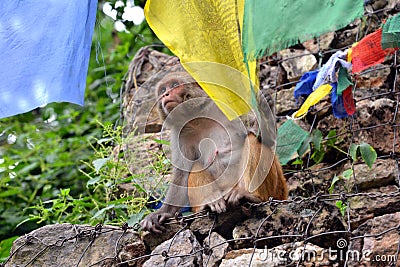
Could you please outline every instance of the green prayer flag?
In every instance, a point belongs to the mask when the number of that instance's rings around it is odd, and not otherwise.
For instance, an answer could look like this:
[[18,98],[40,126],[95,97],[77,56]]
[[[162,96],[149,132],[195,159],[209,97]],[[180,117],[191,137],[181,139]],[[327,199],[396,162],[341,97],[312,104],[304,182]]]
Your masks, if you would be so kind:
[[347,89],[350,85],[353,85],[353,82],[352,82],[350,77],[349,76],[346,68],[340,67],[339,70],[337,88],[337,94],[338,96],[342,95],[343,91]]
[[364,12],[364,0],[281,0],[277,1],[267,0],[245,0],[244,20],[242,38],[242,47],[246,60],[250,60],[261,57],[265,54],[269,55],[295,44],[299,41],[302,42],[330,31],[334,31],[347,25],[357,18],[362,16]]
[[388,19],[382,28],[382,38],[381,43],[382,49],[393,48],[400,47],[400,14],[398,14]]
[[291,160],[294,155],[298,150],[304,141],[310,134],[304,130],[299,126],[292,120],[290,119],[280,126],[277,132],[277,141],[276,152],[279,158],[281,164],[285,164]]

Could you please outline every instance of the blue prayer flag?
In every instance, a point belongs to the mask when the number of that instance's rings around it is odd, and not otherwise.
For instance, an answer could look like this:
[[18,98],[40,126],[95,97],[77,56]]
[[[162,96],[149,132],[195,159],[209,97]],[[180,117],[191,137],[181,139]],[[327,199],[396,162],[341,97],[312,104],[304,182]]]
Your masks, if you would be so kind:
[[26,112],[51,102],[69,102],[83,105],[85,87],[92,37],[96,16],[97,0],[41,1],[29,0],[20,1],[14,0],[0,0],[0,78],[0,118],[6,117]]

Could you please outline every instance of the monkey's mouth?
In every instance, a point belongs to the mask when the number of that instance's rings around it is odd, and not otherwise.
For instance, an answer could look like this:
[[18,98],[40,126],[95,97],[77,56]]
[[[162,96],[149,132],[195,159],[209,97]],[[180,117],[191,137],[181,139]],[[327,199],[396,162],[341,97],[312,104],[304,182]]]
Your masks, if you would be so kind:
[[178,102],[170,100],[171,101],[167,101],[163,103],[163,106],[165,110],[170,112],[172,110],[179,104]]

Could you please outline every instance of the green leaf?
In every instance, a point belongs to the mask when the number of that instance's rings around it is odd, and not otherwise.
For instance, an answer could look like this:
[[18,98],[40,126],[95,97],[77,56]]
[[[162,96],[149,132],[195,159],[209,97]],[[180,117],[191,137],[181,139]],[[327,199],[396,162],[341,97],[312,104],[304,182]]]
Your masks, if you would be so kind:
[[87,187],[91,185],[93,185],[97,183],[102,179],[100,178],[102,177],[98,176],[94,178],[93,178],[88,181],[87,181],[86,185]]
[[61,196],[65,197],[68,196],[69,196],[70,190],[70,188],[65,188],[67,189],[61,189],[60,192]]
[[310,145],[311,137],[307,137],[303,142],[301,146],[300,147],[297,152],[300,157],[301,157],[310,149]]
[[330,130],[327,136],[327,145],[330,146],[334,146],[335,142],[336,144],[337,137],[335,137],[337,134],[335,130]]
[[345,215],[345,213],[347,209],[347,205],[345,204],[340,200],[339,199],[336,203],[336,207],[338,207],[342,216],[344,217]]
[[348,179],[346,180],[350,179],[351,175],[352,177],[353,171],[352,169],[348,169],[344,171],[342,175],[344,179]]
[[318,150],[316,151],[312,154],[311,159],[313,159],[313,161],[317,164],[321,162],[322,162],[323,159],[325,155],[325,151],[321,150]]
[[21,191],[21,189],[17,188],[12,188],[14,189],[7,190],[3,192],[0,193],[0,198],[5,198],[7,197],[16,195],[20,193]]
[[140,222],[144,216],[146,212],[144,211],[146,210],[141,210],[139,213],[131,215],[127,221],[128,225],[130,226],[134,226],[135,224]]
[[170,142],[168,141],[154,138],[153,141],[159,144],[166,145],[170,145]]
[[107,158],[103,158],[94,160],[92,163],[97,173],[109,160],[108,156]]
[[96,214],[91,218],[94,219],[95,219],[101,216],[103,217],[104,214],[109,210],[115,208],[115,206],[116,205],[112,204],[108,206],[104,208],[103,208],[96,212]]
[[334,187],[335,183],[340,180],[340,177],[335,175],[331,183],[331,185],[328,190],[330,194],[332,194]]
[[350,155],[353,161],[356,161],[357,159],[357,151],[359,147],[359,145],[352,143],[349,150]]
[[317,129],[312,132],[312,137],[311,141],[314,145],[314,146],[317,150],[321,150],[321,143],[323,138],[322,133],[320,130]]
[[0,241],[0,262],[1,262],[7,258],[10,254],[10,251],[13,243],[18,237],[19,236],[16,236]]
[[373,147],[366,143],[362,143],[361,145],[360,143],[360,148],[361,156],[362,158],[369,167],[370,168],[372,168],[373,163],[375,162],[377,158],[377,154]]
[[96,141],[98,142],[96,143],[100,144],[109,142],[113,141],[113,138],[102,138]]
[[287,164],[291,160],[292,160],[298,150],[303,142],[309,135],[309,133],[305,131],[292,120],[290,119],[284,123],[280,126],[277,132],[277,143],[276,152],[282,165]]
[[296,159],[296,160],[291,163],[291,165],[302,165],[303,164],[303,160],[299,158]]

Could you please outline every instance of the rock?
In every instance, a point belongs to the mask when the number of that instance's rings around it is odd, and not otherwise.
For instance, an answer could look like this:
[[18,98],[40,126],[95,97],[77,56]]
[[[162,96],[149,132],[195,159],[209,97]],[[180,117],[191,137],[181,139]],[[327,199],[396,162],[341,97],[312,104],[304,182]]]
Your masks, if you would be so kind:
[[[381,98],[377,100],[365,99],[356,103],[356,114],[355,112],[352,128],[354,139],[351,141],[357,144],[365,142],[371,145],[377,151],[378,155],[388,155],[393,151],[393,147],[400,147],[400,131],[394,131],[393,127],[391,124],[394,118],[395,110],[395,101],[387,98]],[[324,137],[326,136],[330,130],[335,130],[339,134],[345,132],[348,125],[347,121],[336,118],[331,114],[322,118],[318,121],[317,128],[322,131]],[[347,151],[351,136],[347,135],[343,135],[341,142],[339,146],[342,150]],[[400,116],[396,116],[396,124],[400,124]],[[338,158],[343,158],[343,154]],[[337,160],[333,158],[334,162]]]
[[[237,225],[233,231],[233,238],[236,239],[235,244],[236,248],[241,248],[253,246],[253,237],[257,238],[256,244],[258,248],[267,246],[270,248],[286,243],[292,242],[296,239],[292,235],[301,235],[312,236],[327,232],[344,230],[344,224],[338,210],[335,206],[328,203],[318,202],[302,202],[298,203],[292,203],[285,205],[280,205],[273,209],[268,205],[260,206],[253,210],[251,218]],[[333,234],[328,236],[321,235],[310,239],[309,242],[322,247],[327,247],[332,246],[333,239],[339,235]],[[303,232],[308,229],[307,233]]]
[[389,186],[381,187],[377,189],[371,189],[364,192],[371,195],[362,195],[349,198],[350,218],[350,225],[352,229],[356,229],[359,225],[376,216],[379,216],[400,211],[400,192],[399,194],[397,186],[391,185]]
[[[316,54],[320,52],[322,50],[329,50],[331,47],[332,41],[333,41],[335,37],[335,33],[333,32],[328,32],[316,38],[311,39],[304,42],[302,44],[307,50],[314,54]],[[317,38],[319,38],[319,44],[318,46],[318,42]]]
[[288,189],[290,196],[294,196],[310,197],[314,195],[318,192],[324,193],[328,193],[328,189],[330,186],[336,170],[335,168],[327,168],[331,165],[323,163],[319,163],[310,167],[311,172],[298,172],[293,175],[287,179]]
[[232,231],[236,224],[241,222],[245,220],[248,216],[243,209],[239,208],[235,208],[229,210],[226,212],[217,215],[211,214],[211,216],[199,218],[194,220],[190,226],[190,229],[196,236],[200,241],[204,240],[209,235],[210,231],[214,231],[218,233],[222,236],[227,239],[232,239]]
[[314,55],[310,54],[310,52],[306,50],[292,49],[286,49],[279,52],[279,53],[282,58],[282,65],[285,70],[287,74],[287,79],[290,81],[296,81],[305,73],[309,71],[314,69],[317,64],[317,61]]
[[[220,261],[224,258],[228,250],[229,245],[226,239],[225,239],[217,233],[213,231],[209,237],[209,238],[204,239],[204,247],[205,251],[203,253],[203,266],[207,266],[214,267],[219,266]],[[209,251],[207,251],[207,248],[209,248]]]
[[143,241],[146,245],[148,247],[152,250],[154,249],[162,243],[171,238],[178,232],[182,229],[182,226],[177,223],[173,223],[165,225],[166,231],[161,234],[156,234],[149,232],[145,231],[141,233],[141,237]]
[[400,10],[400,2],[399,4],[398,0],[388,0],[388,3],[387,8],[391,9],[395,9]]
[[277,92],[276,105],[275,103],[276,113],[278,115],[286,115],[299,108],[294,97],[294,87],[293,87],[289,89],[282,89]]
[[280,66],[271,66],[264,63],[265,64],[260,64],[259,76],[260,82],[260,88],[264,89],[273,88],[274,88],[279,85],[284,83],[284,72]]
[[[353,130],[368,128],[368,130],[358,131],[354,131],[354,143],[359,144],[365,142],[373,146],[376,151],[380,154],[386,155],[391,153],[393,150],[393,146],[398,147],[400,146],[400,135],[399,131],[394,131],[391,122],[393,122],[395,110],[395,101],[385,98],[374,100],[366,99],[357,103],[356,108],[356,120],[354,120]],[[395,123],[400,123],[400,116],[397,116]],[[380,127],[374,127],[378,125]]]
[[178,58],[167,55],[158,51],[152,50],[148,47],[144,47],[138,51],[131,63],[127,75],[127,81],[123,89],[123,114],[126,125],[124,130],[127,134],[134,130],[138,133],[142,133],[157,132],[161,130],[162,124],[154,107],[156,100],[154,89],[159,80],[163,78],[169,72],[183,69],[179,62]]
[[110,226],[96,227],[80,225],[64,224],[57,224],[42,227],[25,236],[19,238],[14,242],[11,253],[15,253],[4,267],[31,266],[55,267],[62,266],[90,266],[94,265],[101,266],[114,266],[118,263],[126,261],[127,266],[137,266],[142,264],[143,260],[133,261],[129,261],[135,258],[145,255],[146,251],[144,244],[136,233],[130,230],[124,231],[120,228]]
[[251,261],[251,266],[267,266],[271,267],[278,266],[295,266],[299,263],[299,266],[316,267],[335,266],[339,266],[339,263],[334,261],[330,261],[329,256],[325,249],[311,244],[306,244],[303,242],[296,242],[292,243],[286,244],[270,249],[268,248],[260,249],[245,249],[230,251],[226,256],[221,263],[220,267],[243,266],[250,266],[250,259]]
[[[379,216],[369,220],[357,228],[353,233],[353,237],[362,237],[360,238],[354,238],[349,247],[352,257],[349,257],[349,266],[354,266],[354,264],[359,264],[356,266],[399,266],[400,262],[400,259],[397,259],[398,255],[399,234],[398,230],[400,218],[400,212],[396,212],[396,213]],[[393,228],[392,232],[387,230]]]
[[[260,267],[267,266],[283,266],[279,264],[283,263],[277,258],[268,258],[266,254],[266,250],[260,249],[243,249],[239,250],[232,251],[227,254],[226,258],[221,261],[220,267],[231,267],[235,266],[239,267],[244,266]],[[251,260],[251,265],[249,264]]]
[[354,75],[354,81],[356,85],[357,89],[354,95],[355,98],[363,98],[367,97],[381,93],[387,92],[387,87],[388,89],[387,83],[389,75],[391,71],[390,66],[386,65],[379,64],[372,69],[366,73],[362,75]]
[[374,0],[372,4],[371,4],[373,9],[375,10],[379,10],[385,7],[386,7],[387,3],[388,4],[387,0],[375,0],[375,2]]
[[332,43],[332,47],[338,49],[344,49],[344,48],[349,46],[358,41],[357,36],[359,39],[358,32],[363,30],[362,24],[360,19],[356,19],[353,23],[351,23],[345,27],[335,32],[335,37]]
[[[175,237],[164,242],[158,246],[152,251],[152,255],[149,260],[144,263],[143,267],[160,266],[185,266],[189,267],[194,266],[198,266],[202,265],[202,256],[201,251],[202,247],[195,237],[193,233],[189,230],[184,230],[176,235]],[[182,257],[178,256],[182,254]]]
[[[393,159],[385,160],[378,159],[373,165],[371,169],[365,164],[358,164],[354,165],[354,174],[357,179],[355,182],[351,177],[350,189],[356,186],[359,191],[363,191],[372,188],[377,188],[383,186],[394,185],[396,176],[395,173],[397,168],[397,164]],[[352,168],[349,163],[344,166],[344,170]]]

